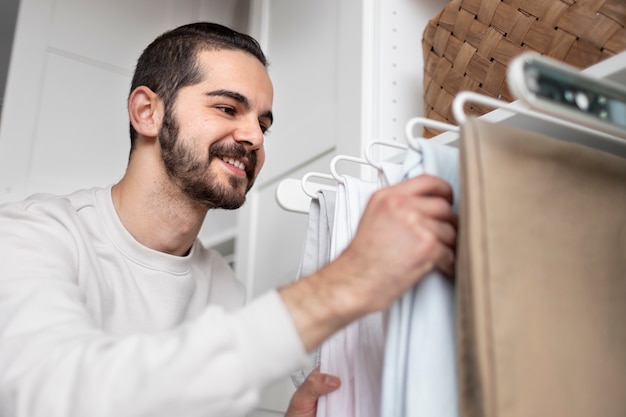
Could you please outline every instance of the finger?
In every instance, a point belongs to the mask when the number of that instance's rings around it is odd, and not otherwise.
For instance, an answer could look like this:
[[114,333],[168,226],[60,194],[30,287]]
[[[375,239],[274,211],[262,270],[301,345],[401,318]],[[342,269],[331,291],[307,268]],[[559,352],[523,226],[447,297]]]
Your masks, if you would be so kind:
[[450,249],[454,250],[456,246],[457,230],[454,225],[447,221],[442,221],[434,218],[426,217],[420,221],[422,222],[417,227],[421,228],[432,234],[436,240]]
[[294,394],[290,402],[288,416],[307,416],[316,409],[317,401],[319,397],[334,391],[340,387],[340,379],[336,376],[319,372],[319,367],[310,373],[302,384]]
[[442,197],[432,197],[422,197],[413,199],[409,208],[416,210],[425,216],[451,223],[453,226],[457,226],[457,217],[450,203]]
[[406,193],[411,195],[430,196],[435,196],[442,197],[451,204],[453,203],[453,190],[450,184],[441,178],[426,174],[421,174],[401,182],[393,186],[395,188],[400,192]]
[[454,266],[456,247],[456,228],[446,222],[439,221],[429,218],[425,218],[420,220],[419,224],[412,226],[415,234],[415,258],[424,260],[432,266],[436,266],[447,274],[451,274],[454,270]]
[[340,379],[333,375],[320,372],[319,367],[317,367],[306,378],[301,387],[305,395],[316,399],[320,396],[331,392],[337,389],[340,385]]
[[437,258],[436,265],[439,270],[449,277],[453,277],[455,274],[455,269],[456,257],[455,252],[451,249],[446,247],[442,249],[441,254]]

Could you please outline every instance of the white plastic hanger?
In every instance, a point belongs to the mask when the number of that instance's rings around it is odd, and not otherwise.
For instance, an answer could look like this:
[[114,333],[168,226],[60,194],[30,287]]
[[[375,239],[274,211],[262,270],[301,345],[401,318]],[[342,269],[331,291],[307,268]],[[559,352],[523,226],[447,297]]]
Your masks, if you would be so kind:
[[337,155],[331,160],[330,167],[330,171],[333,178],[338,182],[342,184],[344,183],[343,177],[339,173],[337,169],[337,163],[343,161],[352,162],[376,168],[372,165],[365,159],[351,156],[347,155]]
[[[591,147],[604,150],[619,156],[626,157],[626,140],[608,133],[552,116],[532,110],[526,107],[519,101],[510,103],[477,93],[469,91],[465,91],[458,94],[453,101],[452,106],[453,115],[460,125],[466,122],[468,117],[465,112],[465,105],[469,102],[480,104],[499,109],[512,114],[517,114],[532,118],[538,121],[537,126],[541,121],[545,125],[554,125],[567,128],[569,133],[557,132],[561,135],[553,135],[558,139],[582,144]],[[534,126],[529,126],[529,130],[540,132],[542,131],[534,129]]]
[[408,149],[408,145],[403,143],[397,142],[386,141],[378,140],[373,140],[365,147],[364,152],[365,159],[367,163],[376,168],[379,172],[382,171],[382,167],[378,161],[375,161],[372,155],[372,148],[376,146],[384,146],[402,150]]
[[302,191],[311,198],[317,198],[317,191],[324,189],[335,189],[336,187],[322,183],[316,182],[313,191],[309,186],[309,180],[312,178],[335,181],[335,179],[332,175],[323,173],[315,172],[308,172],[302,177],[301,182]]
[[526,114],[535,117],[539,114],[530,110],[519,107],[513,109],[510,103],[477,93],[469,91],[462,91],[454,99],[452,105],[453,114],[460,126],[465,123],[467,119],[467,115],[465,113],[465,104],[471,102],[484,105],[493,108],[497,108],[514,113]]
[[513,113],[519,114],[576,129],[583,132],[613,140],[616,140],[623,143],[625,139],[582,125],[573,123],[569,121],[538,112],[522,106],[519,101],[511,103],[505,102],[494,98],[470,91],[465,91],[458,94],[453,101],[452,106],[453,115],[460,125],[465,123],[467,119],[464,107],[469,102],[486,105],[490,107],[497,108]]
[[459,128],[458,126],[430,119],[423,117],[414,117],[408,121],[405,127],[405,133],[407,140],[415,139],[414,132],[416,126],[419,127],[418,131],[422,131],[424,127],[429,127],[437,130],[444,131],[451,131],[458,132]]
[[[419,145],[413,131],[417,128],[429,127],[443,131],[458,132],[459,127],[422,117],[411,118],[404,129],[407,137],[407,144],[378,140],[373,140],[365,147],[364,152],[365,159],[346,155],[337,155],[331,160],[330,167],[331,175],[317,172],[310,172],[304,175],[301,180],[293,179],[286,179],[280,182],[275,193],[275,198],[279,206],[287,211],[301,213],[308,213],[311,198],[315,198],[318,189],[335,189],[327,182],[331,179],[342,184],[343,180],[337,169],[337,163],[344,161],[352,162],[373,167],[378,173],[382,172],[382,168],[372,155],[372,147],[377,146],[386,146],[402,150],[413,149],[419,152]],[[313,180],[322,179],[324,183]],[[436,140],[436,136],[429,140]]]

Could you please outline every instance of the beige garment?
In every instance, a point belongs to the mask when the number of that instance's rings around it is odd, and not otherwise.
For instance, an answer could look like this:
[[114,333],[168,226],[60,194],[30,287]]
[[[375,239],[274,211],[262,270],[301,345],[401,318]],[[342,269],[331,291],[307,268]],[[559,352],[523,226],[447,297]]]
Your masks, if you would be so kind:
[[598,150],[514,128],[471,119],[463,126],[461,138],[461,208],[457,274],[459,373],[462,414],[466,417],[553,417],[626,416],[626,159]]

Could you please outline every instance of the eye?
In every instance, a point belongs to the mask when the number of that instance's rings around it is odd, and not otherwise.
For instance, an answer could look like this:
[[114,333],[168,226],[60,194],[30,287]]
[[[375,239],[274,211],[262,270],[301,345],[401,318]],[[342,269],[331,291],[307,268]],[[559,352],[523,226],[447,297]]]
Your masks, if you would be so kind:
[[263,134],[265,135],[269,134],[269,126],[263,123],[259,123],[259,126]]
[[272,124],[272,120],[269,118],[265,117],[261,117],[258,119],[259,125],[259,126],[263,134],[265,135],[269,133],[269,130]]
[[216,106],[217,109],[226,114],[230,115],[234,115],[236,112],[235,108],[234,108],[230,106]]

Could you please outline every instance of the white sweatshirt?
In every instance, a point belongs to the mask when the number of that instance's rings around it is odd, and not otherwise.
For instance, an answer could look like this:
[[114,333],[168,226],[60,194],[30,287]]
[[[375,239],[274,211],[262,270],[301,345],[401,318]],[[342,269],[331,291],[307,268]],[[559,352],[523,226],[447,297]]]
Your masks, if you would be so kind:
[[0,417],[185,416],[243,416],[256,406],[260,390],[269,383],[303,366],[307,357],[294,325],[277,293],[272,291],[243,307],[245,291],[221,256],[196,241],[189,255],[180,258],[143,247],[123,227],[113,207],[110,188],[95,188],[64,196],[37,195],[19,203],[0,206]]

